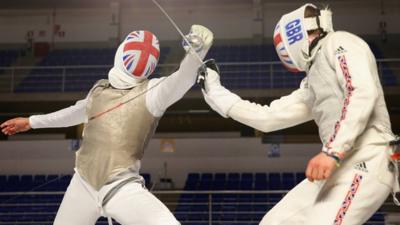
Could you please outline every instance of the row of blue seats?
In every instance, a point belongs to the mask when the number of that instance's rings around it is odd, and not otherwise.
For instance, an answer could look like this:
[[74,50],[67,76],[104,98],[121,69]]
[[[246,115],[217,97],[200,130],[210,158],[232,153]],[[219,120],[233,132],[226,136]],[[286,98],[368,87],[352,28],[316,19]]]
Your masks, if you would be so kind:
[[55,217],[55,215],[54,213],[48,214],[43,214],[40,213],[36,214],[32,214],[26,215],[28,214],[24,214],[18,215],[20,214],[12,215],[2,215],[0,219],[0,222],[19,222],[23,223],[28,222],[32,222],[39,221],[37,222],[49,221],[53,221]]
[[275,49],[273,45],[237,45],[235,46],[215,46],[211,48],[208,54],[208,58],[213,58],[217,60],[217,62],[242,62],[271,61],[275,61],[279,60],[275,52]]
[[[185,190],[202,190],[217,189],[221,188],[235,190],[240,189],[245,185],[250,185],[248,190],[268,190],[266,189],[277,190],[282,189],[289,190],[296,184],[305,179],[304,173],[189,173],[185,185]],[[255,223],[259,222],[268,210],[272,208],[285,194],[243,194],[239,193],[235,194],[230,193],[228,194],[211,194],[213,224],[223,223],[226,224],[250,224],[251,221]],[[182,194],[179,200],[179,204],[175,210],[175,214],[178,220],[187,225],[201,225],[209,220],[209,207],[210,196],[207,194]],[[376,213],[368,222],[375,224],[381,224],[385,217],[380,213]],[[232,184],[235,188],[231,188]],[[369,223],[364,224],[369,225]]]
[[[112,55],[114,56],[117,49],[115,48],[71,48],[69,49],[55,49],[50,53],[59,56],[69,56],[90,55],[97,56]],[[161,47],[159,51],[163,54],[167,54],[171,51],[169,47]]]
[[205,173],[201,174],[197,173],[189,173],[185,185],[185,190],[285,190],[290,189],[298,183],[302,181],[305,177],[304,173],[254,173],[241,173],[243,174],[235,173],[231,173],[227,174],[223,173],[218,173],[214,174],[210,173]]
[[[265,194],[212,194],[211,197],[213,202],[220,203],[229,203],[227,204],[236,203],[249,203],[253,202],[258,203],[256,202],[267,203],[274,203],[280,200],[284,195],[285,191],[277,193]],[[179,201],[184,205],[187,203],[207,203],[209,200],[209,196],[204,194],[182,194]],[[233,190],[232,188],[228,190]]]
[[[66,69],[64,78],[60,77],[65,72],[61,69],[36,69],[32,70],[30,76],[24,79],[16,89],[16,92],[48,92],[71,91],[87,91],[98,78],[105,78],[109,68],[99,69]],[[53,51],[39,63],[39,66],[53,66],[76,65],[112,65],[114,56],[115,49],[59,49]],[[219,53],[225,54],[231,57],[236,57],[249,56],[247,61],[264,61],[269,60],[265,57],[265,52],[271,52],[271,46],[256,46],[226,46],[217,47],[209,53],[211,58],[215,52],[217,60],[222,61],[232,61],[218,57]],[[253,82],[243,87],[244,82],[228,79],[227,86],[231,88],[250,88],[252,83],[258,88],[271,87],[265,82]],[[164,58],[169,52],[169,48],[161,48],[161,53],[160,63],[162,63]],[[259,53],[259,58],[251,58],[252,54],[247,53]],[[253,75],[244,73],[242,76],[247,77]],[[277,86],[283,86],[288,85],[285,83]],[[224,77],[230,77],[229,73]],[[289,85],[296,86],[299,84]]]
[[[39,63],[39,66],[47,66],[70,65],[112,65],[114,62],[114,57],[116,49],[114,48],[107,49],[58,49],[51,52]],[[161,52],[159,60],[160,63],[163,63],[167,55],[170,51],[168,47],[164,47],[159,51]]]
[[[274,203],[266,203],[264,202],[257,204],[257,202],[248,202],[241,204],[243,203],[237,202],[230,202],[232,203],[226,202],[220,203],[213,201],[212,207],[212,211],[220,213],[221,212],[265,212],[270,209],[274,206]],[[193,202],[189,202],[186,204],[180,204],[175,210],[175,212],[183,213],[186,212],[195,212],[208,211],[209,207],[208,202],[204,204],[193,204]]]
[[[59,205],[57,204],[51,204],[53,205],[46,204],[45,204],[37,206],[33,205],[28,206],[24,205],[16,206],[0,206],[0,213],[11,213],[9,212],[18,213],[27,213],[25,212],[34,213],[47,213],[51,212],[54,213],[58,211]],[[36,202],[34,203],[40,203],[38,202],[34,201]],[[20,203],[22,202],[17,202]],[[0,202],[1,204],[1,200]]]
[[[261,212],[259,213],[226,213],[222,214],[218,213],[213,213],[212,216],[213,220],[213,224],[218,224],[218,222],[226,223],[239,224],[242,222],[248,223],[251,222],[258,222],[262,219],[266,212]],[[45,223],[54,221],[55,214],[38,214],[36,215],[3,215],[0,219],[1,224],[14,222],[15,223],[20,223],[29,224],[29,222],[43,222]],[[209,216],[208,211],[204,213],[188,214],[175,214],[176,219],[183,222],[181,224],[200,224],[198,223],[209,221]],[[380,220],[371,220],[364,225],[373,224],[384,224],[384,219]],[[98,223],[104,222],[104,219],[98,221]],[[118,224],[117,222],[113,224]]]
[[[239,222],[227,223],[225,222],[221,223],[213,221],[212,224],[213,225],[259,225],[259,221],[251,222]],[[183,222],[180,224],[185,225],[210,225],[208,224],[210,223],[202,221],[204,222]],[[385,225],[385,223],[383,222],[374,222],[368,223],[368,222],[363,225]]]
[[57,74],[60,76],[51,77],[47,76],[31,76],[25,79],[19,86],[15,88],[15,92],[21,93],[22,92],[63,92],[61,91],[68,92],[86,92],[90,90],[93,86],[95,82],[101,79],[107,79],[107,74],[103,74],[86,76],[73,75],[69,75],[63,78],[61,74]]
[[[61,69],[57,70],[53,69],[41,72],[33,72],[32,75],[27,78],[16,88],[16,92],[56,92],[65,91],[69,92],[88,91],[97,80],[107,78],[108,69],[93,71],[78,70],[72,71],[67,70],[64,77]],[[266,74],[262,71],[258,72],[249,71],[237,73],[233,71],[223,72],[221,79],[224,86],[231,89],[256,88],[256,89],[265,88],[298,88],[303,77],[303,74],[295,75],[288,72],[275,72],[272,77]],[[385,86],[390,86],[396,83],[395,75],[382,80],[382,84]],[[155,75],[159,72],[155,71]]]
[[304,177],[304,173],[302,172],[298,172],[294,173],[290,172],[276,173],[275,172],[267,173],[258,172],[254,173],[239,173],[233,172],[231,173],[189,173],[187,177],[187,180],[191,181],[204,180],[240,180],[244,181],[249,180],[249,181],[256,180],[271,180],[277,178],[289,179],[295,177],[299,179],[303,179]]
[[[32,75],[24,80],[16,89],[16,92],[59,92],[63,90],[68,92],[79,91],[88,91],[97,80],[107,78],[107,71],[103,71],[98,73],[93,72],[87,73],[78,73],[74,74],[67,72],[64,78],[61,71],[51,74],[50,75],[48,70],[45,74]],[[228,88],[234,89],[239,88],[295,88],[299,86],[302,77],[293,77],[285,75],[279,75],[277,74],[271,78],[263,74],[259,74],[251,72],[246,72],[241,76],[236,78],[228,73],[222,77],[222,83]]]
[[[221,223],[228,224],[244,223],[249,224],[250,221],[257,223],[262,217],[275,203],[266,203],[268,200],[258,197],[269,196],[262,194],[229,194],[225,195],[215,194],[213,198],[212,212],[213,224],[217,224]],[[21,209],[22,205],[17,207],[13,206],[7,209],[8,206],[0,207],[0,213],[4,212],[0,218],[1,223],[13,223],[23,222],[28,225],[30,221],[35,221],[38,223],[51,223],[56,210],[57,204],[51,204],[48,208],[31,206]],[[199,224],[198,220],[206,222],[209,220],[208,207],[208,194],[199,195],[205,204],[194,204],[182,203],[178,205],[175,211],[175,216],[184,224]],[[219,173],[214,174],[206,173],[201,174],[193,173],[187,176],[192,180],[226,180],[230,179],[235,180],[254,181],[274,180],[277,174],[255,173],[231,173],[227,174]],[[370,221],[383,221],[383,216],[376,213]],[[231,203],[214,201],[219,198],[223,199],[226,197],[232,201]],[[60,199],[63,195],[50,195],[45,198]],[[31,195],[31,201],[37,203],[39,196]],[[238,200],[243,198],[252,203],[242,203]],[[104,224],[105,219],[103,217],[97,224]],[[7,215],[11,212],[20,213],[17,215]],[[281,178],[285,175],[290,173],[278,174]],[[263,200],[259,204],[254,198]],[[301,179],[301,173],[297,174]],[[3,203],[3,199],[0,199],[0,203]],[[21,217],[24,211],[26,215]],[[33,219],[31,215],[37,215]],[[189,203],[196,203],[194,200]],[[8,177],[14,179],[12,175]],[[24,203],[19,201],[17,203]],[[196,197],[197,195],[191,195]]]
[[[109,65],[105,68],[87,69],[88,68],[75,69],[43,69],[36,69],[32,70],[30,75],[23,80],[15,90],[18,92],[56,92],[65,91],[70,92],[83,91],[87,91],[91,86],[99,77],[106,78],[109,69],[108,67],[113,64],[114,53],[115,49],[62,49],[53,51],[38,64],[42,66],[88,65]],[[223,84],[229,88],[233,89],[252,88],[297,88],[305,74],[299,74],[295,75],[289,72],[280,64],[272,65],[231,65],[221,65],[221,76]],[[210,58],[214,58],[219,62],[242,62],[279,61],[272,45],[239,45],[235,46],[216,46],[211,49],[208,56]],[[384,64],[382,64],[382,84],[385,86],[393,86],[397,84],[396,75]],[[167,53],[161,55],[160,63],[162,63],[164,58],[170,49],[166,48],[160,51]]]
[[[254,213],[250,213],[246,212],[244,213],[213,213],[212,216],[213,220],[222,221],[261,221],[262,218],[265,214],[265,212]],[[176,218],[180,221],[207,221],[209,220],[209,216],[208,212],[202,212],[204,213],[183,214],[176,214]]]
[[[44,92],[71,91],[88,91],[95,81],[107,78],[108,69],[98,69],[94,70],[82,69],[73,69],[75,70],[66,69],[64,78],[62,69],[48,69],[50,70],[41,69],[33,70],[31,75],[27,78],[16,88],[16,92],[31,92],[40,91]],[[276,73],[271,77],[262,72],[258,72],[246,71],[239,74],[232,72],[223,72],[222,82],[226,87],[235,89],[236,88],[294,88],[299,86],[302,76],[294,76],[288,73]],[[156,70],[154,74],[155,76],[158,72]]]
[[[242,204],[226,203],[222,203],[215,206],[215,202],[212,206],[213,218],[218,218],[218,215],[225,214],[230,214],[231,216],[238,215],[243,219],[245,213],[248,215],[249,220],[256,218],[260,214],[264,214],[272,208],[275,204],[272,203],[268,204]],[[179,205],[175,211],[175,214],[183,217],[186,215],[192,215],[199,214],[203,216],[209,212],[209,206],[206,204],[202,205]],[[376,212],[368,221],[384,221],[384,216],[381,212]],[[190,219],[189,217],[185,219]]]
[[[98,79],[107,79],[109,68],[95,68],[87,69],[89,68],[73,69],[57,69],[53,68],[45,69],[41,68],[39,69],[33,69],[30,75],[23,80],[15,89],[16,92],[59,92],[63,91],[68,92],[77,92],[88,91]],[[159,74],[159,70],[157,69],[153,72],[153,77],[157,77]]]
[[0,192],[21,191],[28,191],[32,190],[37,191],[61,191],[65,190],[69,183],[71,179],[71,175],[10,175],[8,176],[4,175],[0,175]]
[[[212,225],[259,225],[259,221],[246,222],[242,221],[237,222],[237,221],[228,222],[226,221],[217,221],[213,220],[211,224]],[[192,222],[188,221],[190,222],[183,222],[180,224],[185,225],[210,225],[208,221],[196,221]],[[49,221],[45,222],[39,222],[29,223],[25,222],[22,224],[27,225],[51,225],[53,221]],[[368,223],[368,222],[363,225],[385,225],[385,223],[383,222],[374,222]],[[95,224],[97,225],[108,225],[108,221],[100,221]],[[8,222],[3,222],[0,224],[5,225],[18,225],[18,223]],[[120,225],[119,223],[113,222],[114,225]]]
[[[101,78],[106,78],[111,65],[114,65],[114,57],[116,49],[112,48],[104,49],[56,49],[49,53],[38,65],[46,67],[55,66],[97,65],[106,66],[105,68],[98,68],[66,69],[56,69],[52,68],[46,69],[33,69],[27,77],[15,88],[16,92],[58,92],[65,91],[69,92],[82,91],[88,91],[95,81]],[[170,49],[166,47],[161,49],[159,63],[163,63]],[[65,78],[63,76],[65,71]]]
[[[42,175],[0,175],[0,192],[7,192],[30,191],[65,191],[70,182],[72,175],[46,175],[40,174]],[[151,175],[146,173],[142,175],[146,181],[146,185],[149,186],[151,181]],[[29,198],[35,198],[35,196],[25,196],[29,201]]]
[[[266,211],[262,212],[250,212],[244,211],[242,212],[232,212],[216,213],[212,213],[212,218],[215,222],[215,220],[220,221],[254,221],[261,221],[261,220],[266,213]],[[200,212],[194,213],[183,213],[175,214],[177,219],[180,221],[208,221],[209,219],[209,211],[205,211],[201,213]],[[375,223],[383,222],[384,221],[384,217],[381,213],[376,213],[369,221],[370,223],[374,222]]]
[[20,50],[14,49],[8,49],[6,50],[0,50],[0,67],[7,67],[11,65],[17,58],[20,52]]
[[[22,223],[22,224],[26,225],[30,225],[29,221],[30,222],[33,222],[32,225],[51,224],[52,224],[53,221],[55,217],[55,213],[50,213],[52,214],[47,214],[27,215],[1,215],[0,220],[0,224],[4,225],[5,224],[14,225]],[[103,224],[107,224],[108,225],[107,218],[103,217],[102,217],[97,221],[97,225]],[[113,224],[116,225],[121,225],[114,220],[113,219]]]
[[[31,195],[24,194],[20,194],[18,195],[1,195],[0,198],[0,203],[21,204],[19,203],[29,204],[33,203],[36,204],[44,204],[48,205],[49,204],[51,205],[58,204],[62,201],[63,197],[63,194],[38,195],[30,194]],[[45,191],[53,192],[55,191],[64,193],[65,189],[63,190],[42,190]],[[8,207],[6,208],[10,207],[12,206],[6,206]]]
[[[259,225],[259,223],[260,221],[247,222],[239,221],[240,222],[235,221],[230,223],[225,221],[224,222],[216,221],[212,221],[211,225]],[[208,221],[184,221],[180,224],[185,225],[209,225]],[[374,222],[368,222],[363,225],[386,225],[385,222],[378,222],[372,221]]]

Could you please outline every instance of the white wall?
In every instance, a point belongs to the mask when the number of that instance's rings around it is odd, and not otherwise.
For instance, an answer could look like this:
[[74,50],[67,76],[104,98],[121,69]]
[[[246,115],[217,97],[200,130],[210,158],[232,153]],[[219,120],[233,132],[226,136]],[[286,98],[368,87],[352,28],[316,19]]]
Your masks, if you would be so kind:
[[[177,185],[181,187],[186,178],[187,173],[192,172],[266,172],[303,171],[308,160],[321,149],[319,144],[287,144],[281,145],[281,158],[268,158],[267,154],[270,146],[266,144],[262,144],[260,138],[226,138],[222,139],[212,138],[204,139],[200,138],[192,139],[176,139],[176,153],[164,153],[160,151],[160,145],[161,139],[153,139],[146,150],[144,158],[142,162],[142,172],[152,173],[153,181],[164,174],[164,163],[166,162],[168,166],[168,175],[173,178]],[[72,173],[74,164],[74,153],[69,150],[70,141],[66,140],[47,140],[45,141],[6,141],[0,142],[0,174],[51,174]]]
[[71,9],[67,10],[58,10],[55,23],[61,25],[61,29],[65,31],[66,33],[65,37],[57,39],[61,42],[96,42],[107,41],[109,37],[109,9]]
[[30,11],[22,10],[8,10],[6,11],[2,10],[0,16],[0,28],[2,31],[0,37],[0,43],[23,43],[26,41],[25,38],[28,31],[37,31],[44,30],[48,33],[49,26],[48,26],[50,18],[48,11],[44,10],[28,10]]
[[[182,4],[178,4],[175,0],[173,5],[165,5],[166,9],[179,25],[184,32],[188,30],[191,24],[197,23],[206,25],[212,29],[217,39],[225,39],[252,38],[254,29],[252,1],[234,1],[234,3],[213,3],[198,1],[188,3],[182,0]],[[329,5],[333,9],[335,28],[339,30],[348,30],[360,35],[371,35],[378,34],[379,22],[384,19],[387,23],[387,33],[400,33],[400,3],[396,1],[385,1],[385,15],[380,15],[380,1],[335,1]],[[61,29],[67,34],[62,38],[56,38],[55,42],[103,42],[109,40],[110,32],[111,8],[93,8],[79,9],[75,8],[57,9],[54,22],[61,25]],[[0,28],[3,32],[0,36],[0,43],[25,43],[25,35],[28,30],[47,30],[48,39],[50,38],[53,10],[42,10],[38,9],[26,10],[8,10],[0,10]],[[176,32],[157,8],[150,4],[146,4],[135,7],[127,7],[121,6],[120,32],[122,36],[135,29],[148,29],[157,34],[161,40],[173,40],[180,39]],[[265,36],[270,38],[274,27],[281,15],[300,6],[304,1],[299,1],[275,3],[264,3],[264,22]]]
[[[183,5],[179,7],[166,7],[166,9],[170,15],[176,22],[182,30],[183,32],[187,32],[192,24],[201,24],[207,26],[214,32],[216,37],[221,39],[238,38],[252,38],[252,4],[247,4],[205,5],[194,5],[190,7]],[[142,9],[132,9],[130,8],[122,10],[122,33],[127,33],[134,29],[140,28],[149,29],[155,32],[161,40],[173,40],[180,39],[179,35],[172,26],[166,19],[163,14],[153,7],[150,8]]]

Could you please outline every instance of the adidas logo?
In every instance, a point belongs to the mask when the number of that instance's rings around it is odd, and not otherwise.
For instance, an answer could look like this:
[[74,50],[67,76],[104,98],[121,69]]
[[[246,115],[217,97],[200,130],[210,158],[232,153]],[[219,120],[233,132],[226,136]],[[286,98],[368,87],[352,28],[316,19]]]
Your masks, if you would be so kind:
[[368,170],[365,162],[361,162],[359,163],[354,166],[354,168],[363,172],[368,172]]
[[335,55],[341,54],[346,52],[346,50],[341,46],[339,46],[339,48],[335,50]]

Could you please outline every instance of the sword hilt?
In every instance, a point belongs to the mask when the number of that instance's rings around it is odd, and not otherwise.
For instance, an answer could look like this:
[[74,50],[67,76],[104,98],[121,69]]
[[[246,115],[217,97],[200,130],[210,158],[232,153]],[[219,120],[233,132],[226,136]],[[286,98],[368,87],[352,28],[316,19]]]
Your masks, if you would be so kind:
[[198,70],[198,73],[197,82],[204,91],[207,92],[206,88],[205,87],[205,82],[207,78],[207,68],[209,68],[215,71],[219,74],[220,72],[219,68],[214,59],[209,59],[205,61]]
[[394,140],[390,141],[389,144],[391,146],[400,146],[400,138],[398,135]]

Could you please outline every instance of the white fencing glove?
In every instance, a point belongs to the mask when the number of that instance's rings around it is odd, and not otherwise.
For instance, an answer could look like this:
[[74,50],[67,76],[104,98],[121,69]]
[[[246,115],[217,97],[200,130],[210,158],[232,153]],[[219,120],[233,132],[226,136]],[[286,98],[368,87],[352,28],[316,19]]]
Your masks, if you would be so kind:
[[207,72],[205,76],[204,83],[204,88],[202,91],[204,98],[208,105],[215,111],[225,118],[229,118],[228,113],[232,106],[241,99],[239,96],[231,92],[221,85],[220,78],[219,74],[215,71],[207,67]]
[[[204,58],[211,46],[213,42],[213,33],[207,28],[201,25],[192,25],[189,33],[185,36],[186,38],[189,42],[192,47],[202,59]],[[187,41],[183,40],[183,46],[186,51],[186,52],[190,52],[190,48],[186,42]]]

